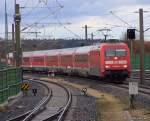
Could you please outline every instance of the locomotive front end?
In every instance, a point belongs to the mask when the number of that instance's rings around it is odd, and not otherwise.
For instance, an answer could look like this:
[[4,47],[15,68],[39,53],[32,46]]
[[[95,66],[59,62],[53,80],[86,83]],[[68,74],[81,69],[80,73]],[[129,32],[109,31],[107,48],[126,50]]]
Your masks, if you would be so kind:
[[121,45],[116,45],[110,46],[105,48],[104,60],[105,76],[108,77],[114,78],[118,78],[127,79],[125,78],[129,77],[130,73],[130,55],[128,47],[124,44],[123,45],[119,44]]

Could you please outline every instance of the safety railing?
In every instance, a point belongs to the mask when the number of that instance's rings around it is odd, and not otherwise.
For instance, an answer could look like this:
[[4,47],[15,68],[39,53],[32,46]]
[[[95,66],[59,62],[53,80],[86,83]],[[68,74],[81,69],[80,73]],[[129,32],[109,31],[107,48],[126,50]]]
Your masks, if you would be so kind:
[[[131,58],[132,69],[140,69],[140,55],[139,54],[137,55],[133,55]],[[144,69],[146,70],[150,70],[150,54],[145,54],[144,59]]]
[[22,80],[22,69],[20,68],[9,68],[11,69],[6,69],[0,70],[0,104],[4,103],[6,101],[11,97],[16,95],[21,91],[20,86],[20,84]]

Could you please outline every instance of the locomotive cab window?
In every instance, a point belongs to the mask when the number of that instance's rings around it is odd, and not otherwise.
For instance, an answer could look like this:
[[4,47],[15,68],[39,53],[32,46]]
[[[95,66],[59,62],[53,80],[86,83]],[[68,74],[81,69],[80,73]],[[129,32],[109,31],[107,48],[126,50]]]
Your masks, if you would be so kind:
[[115,49],[107,49],[105,52],[106,57],[116,56],[115,55]]
[[126,50],[124,49],[116,49],[116,56],[126,56]]
[[124,49],[106,49],[105,54],[106,58],[107,57],[120,56],[118,57],[122,56],[126,56],[127,51]]

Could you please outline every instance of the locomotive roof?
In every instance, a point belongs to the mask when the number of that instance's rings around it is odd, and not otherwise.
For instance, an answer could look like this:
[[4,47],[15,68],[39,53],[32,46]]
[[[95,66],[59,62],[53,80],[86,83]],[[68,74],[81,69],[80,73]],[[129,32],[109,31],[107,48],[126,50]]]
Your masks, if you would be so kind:
[[124,45],[122,46],[127,45],[125,43],[121,42],[117,43],[102,43],[101,45],[105,46],[110,45]]

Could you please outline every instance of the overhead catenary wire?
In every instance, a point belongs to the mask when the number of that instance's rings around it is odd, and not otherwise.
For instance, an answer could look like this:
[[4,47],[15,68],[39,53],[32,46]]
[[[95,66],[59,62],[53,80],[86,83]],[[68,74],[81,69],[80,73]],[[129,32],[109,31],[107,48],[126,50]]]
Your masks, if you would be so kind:
[[[24,17],[30,16],[35,9],[39,6],[39,2],[33,7],[31,7],[31,11],[30,9],[27,13],[22,14],[23,18]],[[27,7],[23,7],[23,9],[25,8]]]
[[25,6],[27,6],[29,1],[27,0],[26,1],[24,5]]
[[33,26],[37,23],[38,23],[43,20],[50,16],[55,14],[57,10],[58,12],[58,10],[62,8],[58,8],[58,9],[52,12],[52,11],[49,12],[51,13],[43,17],[29,25],[23,28],[24,29],[25,29],[29,28]]
[[[72,34],[78,38],[82,39],[81,38],[78,34],[75,33],[71,30],[65,26],[64,26],[62,22],[61,24],[61,21],[57,18],[58,17],[54,15],[56,14],[52,14],[59,24],[59,25],[63,26],[64,29],[68,31]],[[46,5],[49,10],[50,10],[49,6]]]
[[[82,38],[80,36],[75,33],[65,26],[64,26],[62,22],[60,22],[60,19],[59,21],[55,14],[55,10],[53,13],[47,4],[46,5],[48,9],[49,9],[51,13],[57,21],[60,26],[63,26],[63,28],[71,33],[78,38]],[[25,27],[21,30],[23,31],[27,29],[29,30],[30,29],[36,25],[36,23],[37,23],[43,20],[44,19],[45,19],[50,15],[46,16],[38,20],[38,21],[31,24],[26,27]],[[61,6],[60,9],[62,8]],[[57,11],[57,10],[56,9],[56,11]]]
[[132,26],[124,20],[115,14],[114,13],[113,11],[110,11],[110,13],[121,21],[125,24],[128,25],[128,26],[133,28],[133,26]]
[[[35,24],[43,20],[52,15],[52,13],[49,14],[45,16],[44,16],[38,20],[27,26],[22,29],[21,31],[23,31],[30,28],[30,30],[33,26],[37,25]],[[53,11],[53,13],[54,13],[54,12]]]

